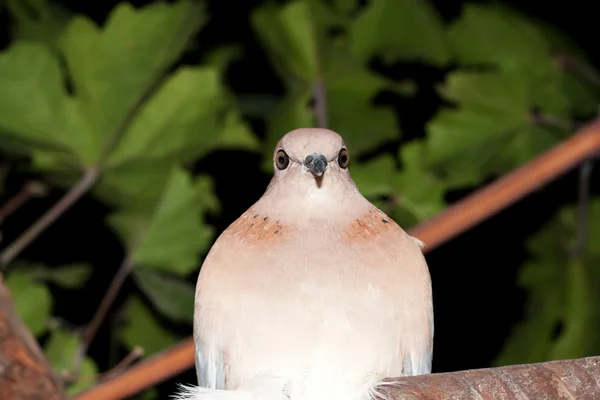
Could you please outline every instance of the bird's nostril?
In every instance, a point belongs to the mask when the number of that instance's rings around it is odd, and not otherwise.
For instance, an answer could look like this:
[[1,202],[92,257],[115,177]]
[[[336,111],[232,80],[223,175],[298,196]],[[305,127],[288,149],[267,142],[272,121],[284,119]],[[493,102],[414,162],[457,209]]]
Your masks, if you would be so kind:
[[314,157],[313,155],[308,155],[305,159],[305,165],[308,165],[313,161]]

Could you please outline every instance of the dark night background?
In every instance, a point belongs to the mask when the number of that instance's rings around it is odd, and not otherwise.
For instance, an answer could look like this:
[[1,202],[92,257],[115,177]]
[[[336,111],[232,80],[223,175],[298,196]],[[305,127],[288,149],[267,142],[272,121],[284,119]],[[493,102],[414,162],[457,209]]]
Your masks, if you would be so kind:
[[[451,371],[487,367],[500,349],[513,324],[522,317],[525,294],[515,286],[516,272],[527,256],[523,241],[535,232],[563,205],[575,202],[577,197],[578,171],[574,170],[532,195],[427,255],[433,282],[436,332],[434,348],[434,372]],[[54,315],[59,315],[76,326],[83,326],[91,318],[123,256],[123,251],[116,237],[105,226],[103,220],[109,210],[88,196],[78,203],[22,253],[21,259],[57,264],[88,260],[93,263],[95,273],[84,289],[57,296]],[[239,93],[280,93],[283,89],[248,24],[248,11],[261,2],[253,0],[244,2],[211,1],[209,8],[212,19],[197,37],[197,45],[182,61],[196,63],[209,51],[222,44],[237,43],[243,45],[246,53],[228,69],[228,83]],[[212,222],[220,232],[252,204],[263,192],[270,178],[259,170],[259,156],[229,151],[214,153],[197,165],[197,170],[207,172],[215,178],[222,211]],[[547,1],[503,1],[531,16],[547,22],[566,33],[586,51],[594,65],[600,66],[600,54],[598,50],[597,15],[593,1],[548,2]],[[404,101],[382,97],[381,102],[394,101],[401,120],[404,141],[423,135],[423,124],[432,117],[441,101],[433,90],[432,83],[443,79],[443,72],[429,67],[402,64],[384,72],[393,77],[415,77],[420,87],[418,98]],[[30,201],[16,214],[2,224],[2,247],[9,243],[59,199],[64,192],[52,187],[49,195],[42,199]],[[91,346],[90,354],[99,364],[100,370],[106,370],[109,359],[109,325],[118,321],[118,315],[113,312]],[[117,1],[89,2],[62,0],[61,3],[78,13],[83,13],[101,23]],[[18,191],[23,183],[32,177],[14,168],[9,174],[1,203]],[[463,2],[454,0],[433,1],[445,19],[458,17]],[[162,399],[174,392],[174,382],[195,382],[195,372],[190,371],[160,385]],[[0,46],[5,47],[9,41],[8,17],[5,12],[0,15]],[[596,160],[592,180],[593,192],[600,195],[600,165]],[[477,188],[448,194],[447,200],[452,204]],[[191,334],[191,326],[173,327],[186,336]],[[252,121],[256,133],[260,135],[264,129],[260,121]],[[128,291],[137,289],[129,282],[121,292],[121,300]],[[148,1],[131,1],[135,5],[144,5]],[[81,235],[83,225],[88,235]],[[119,299],[112,310],[118,309]],[[19,160],[11,160],[17,167]],[[224,158],[231,168],[225,167]]]

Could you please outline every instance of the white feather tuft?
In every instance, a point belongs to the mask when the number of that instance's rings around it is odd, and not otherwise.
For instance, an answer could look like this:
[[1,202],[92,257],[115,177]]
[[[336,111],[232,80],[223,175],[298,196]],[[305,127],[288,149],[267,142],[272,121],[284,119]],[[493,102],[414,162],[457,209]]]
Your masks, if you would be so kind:
[[210,389],[198,386],[186,385],[179,384],[179,391],[170,397],[174,400],[251,400],[255,400],[251,393],[241,391],[223,390]]
[[199,386],[185,385],[179,384],[179,391],[174,395],[170,397],[174,400],[289,400],[289,380],[282,378],[270,376],[263,376],[253,380],[249,385],[245,385],[239,390],[226,390],[212,389]]
[[397,381],[392,381],[386,380],[388,381],[381,381],[372,387],[369,393],[369,400],[391,400],[388,390],[388,388],[401,388],[405,385],[401,382]]
[[422,249],[425,247],[425,243],[419,239],[415,237],[411,236],[410,236],[413,241]]

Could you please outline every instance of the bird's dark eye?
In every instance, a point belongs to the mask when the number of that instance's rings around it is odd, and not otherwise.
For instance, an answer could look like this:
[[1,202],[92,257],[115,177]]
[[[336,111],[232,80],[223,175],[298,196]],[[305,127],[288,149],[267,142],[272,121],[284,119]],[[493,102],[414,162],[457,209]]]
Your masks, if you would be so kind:
[[349,163],[349,154],[346,148],[342,148],[339,153],[338,158],[338,163],[340,167],[346,169]]
[[277,153],[276,156],[276,165],[279,170],[284,170],[289,164],[289,158],[285,151],[280,149]]

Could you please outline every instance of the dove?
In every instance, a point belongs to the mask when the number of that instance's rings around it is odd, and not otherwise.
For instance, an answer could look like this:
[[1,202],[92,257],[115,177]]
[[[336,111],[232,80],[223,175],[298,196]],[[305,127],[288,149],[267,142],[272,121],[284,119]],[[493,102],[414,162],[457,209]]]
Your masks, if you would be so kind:
[[385,397],[385,378],[427,374],[431,372],[434,329],[431,278],[422,250],[423,243],[407,234],[401,227],[360,193],[349,172],[350,153],[342,137],[331,129],[301,128],[285,134],[275,147],[273,158],[274,174],[262,197],[236,220],[217,238],[202,264],[196,286],[194,317],[195,362],[198,386],[180,385],[177,400],[221,399],[226,400],[366,400]]

